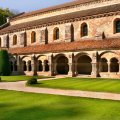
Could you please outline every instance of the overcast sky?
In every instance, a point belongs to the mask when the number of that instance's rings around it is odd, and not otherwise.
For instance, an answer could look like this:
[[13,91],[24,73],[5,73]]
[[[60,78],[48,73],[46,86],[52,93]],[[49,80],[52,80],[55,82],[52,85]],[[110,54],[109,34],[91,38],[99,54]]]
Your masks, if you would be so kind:
[[5,8],[9,8],[13,10],[15,9],[16,10],[20,12],[26,12],[36,10],[43,8],[47,8],[46,7],[55,5],[60,4],[67,2],[73,1],[71,0],[0,0],[0,7]]

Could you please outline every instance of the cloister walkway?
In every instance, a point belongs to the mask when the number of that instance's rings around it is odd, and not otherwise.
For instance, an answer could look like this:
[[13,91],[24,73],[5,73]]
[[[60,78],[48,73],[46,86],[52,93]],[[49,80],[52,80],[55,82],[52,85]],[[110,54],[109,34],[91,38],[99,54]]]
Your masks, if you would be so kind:
[[[111,93],[95,92],[84,91],[76,90],[63,90],[59,89],[45,88],[29,87],[25,85],[25,81],[21,81],[17,82],[1,82],[0,85],[0,89],[3,90],[12,90],[26,92],[36,93],[49,94],[58,95],[71,96],[78,97],[93,98],[101,99],[114,100],[119,100],[120,102],[120,94]],[[43,79],[46,80],[51,80],[51,78],[49,79]],[[56,79],[55,77],[54,79]]]

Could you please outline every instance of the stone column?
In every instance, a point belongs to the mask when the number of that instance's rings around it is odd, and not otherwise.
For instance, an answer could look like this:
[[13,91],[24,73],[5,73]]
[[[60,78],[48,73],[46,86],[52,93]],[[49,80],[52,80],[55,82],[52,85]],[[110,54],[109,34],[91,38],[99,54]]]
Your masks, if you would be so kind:
[[53,54],[49,56],[48,55],[49,68],[50,76],[54,76],[54,65],[53,58]]
[[43,61],[42,65],[43,69],[43,72],[45,72],[45,63]]
[[110,62],[108,62],[108,74],[110,74]]
[[99,60],[98,64],[99,68],[98,67],[98,72],[101,72],[101,62]]
[[20,74],[22,71],[22,60],[21,62],[20,56],[17,56],[16,60],[17,58],[17,70]]
[[31,63],[33,75],[37,75],[37,69],[35,56],[32,56],[31,59]]
[[68,75],[73,77],[74,75],[75,77],[75,69],[74,58],[74,54],[72,53],[68,55],[69,65],[68,63],[69,67],[69,70]]
[[26,69],[27,73],[29,70],[29,66],[28,62],[26,62],[27,70]]
[[97,77],[97,63],[95,62],[96,63],[92,62],[92,75],[93,77]]
[[55,75],[59,74],[57,72],[57,63],[54,63],[54,69],[53,67],[54,71],[54,75]]
[[92,60],[92,75],[91,73],[92,77],[97,77],[98,75],[98,70],[99,70],[98,66],[97,57],[97,53],[93,53]]
[[78,64],[77,61],[75,64],[74,62],[75,70],[75,76],[79,75],[78,74],[77,68]]

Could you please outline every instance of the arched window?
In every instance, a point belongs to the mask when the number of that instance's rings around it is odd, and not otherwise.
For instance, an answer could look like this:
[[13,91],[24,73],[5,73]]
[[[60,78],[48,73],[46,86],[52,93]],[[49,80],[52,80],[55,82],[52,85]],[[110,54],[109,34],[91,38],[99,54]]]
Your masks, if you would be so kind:
[[83,23],[81,26],[81,35],[82,37],[87,36],[88,36],[88,27],[86,23]]
[[0,48],[1,46],[1,36],[0,38]]
[[115,20],[114,25],[115,33],[120,33],[120,19],[116,19],[118,20]]
[[53,35],[53,39],[55,40],[59,39],[59,28],[54,28]]
[[31,43],[37,42],[36,41],[36,32],[34,31],[32,31],[31,36]]
[[13,45],[17,45],[17,35],[14,35],[13,38]]

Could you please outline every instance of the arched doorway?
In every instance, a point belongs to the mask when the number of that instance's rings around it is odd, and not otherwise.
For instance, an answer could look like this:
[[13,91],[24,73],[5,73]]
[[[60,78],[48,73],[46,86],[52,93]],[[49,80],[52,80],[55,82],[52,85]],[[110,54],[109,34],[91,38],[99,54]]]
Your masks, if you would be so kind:
[[23,71],[27,71],[27,68],[26,61],[24,61],[22,62],[23,66]]
[[77,62],[77,73],[80,74],[91,75],[92,69],[92,64],[91,63],[92,61],[90,57],[86,55],[81,55],[83,56],[78,57]]
[[57,58],[56,65],[57,63],[56,69],[58,74],[68,74],[69,71],[68,58],[64,56],[61,56]]
[[14,64],[14,71],[17,71],[17,61],[15,61]]
[[48,60],[45,60],[44,63],[45,67],[45,71],[48,72],[49,71],[49,67]]
[[116,58],[112,58],[110,61],[110,72],[119,72],[119,67],[118,60]]
[[28,71],[32,71],[31,61],[28,61]]
[[100,72],[108,72],[108,63],[106,62],[108,62],[106,58],[101,58],[100,63]]
[[38,60],[38,70],[39,72],[43,71],[42,61],[40,60]]
[[11,72],[13,72],[13,62],[11,60],[10,63]]

